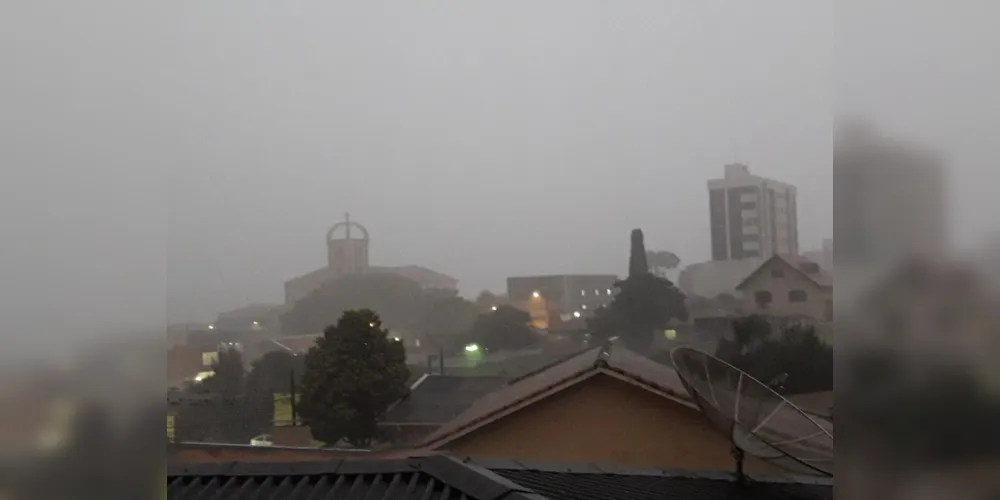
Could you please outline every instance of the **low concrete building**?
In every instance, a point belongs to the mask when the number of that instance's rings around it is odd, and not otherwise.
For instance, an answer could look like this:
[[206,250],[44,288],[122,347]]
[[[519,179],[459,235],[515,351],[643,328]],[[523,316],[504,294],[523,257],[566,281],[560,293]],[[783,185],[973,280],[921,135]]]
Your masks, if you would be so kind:
[[614,284],[618,279],[617,275],[603,274],[573,274],[569,275],[548,275],[509,277],[507,281],[508,304],[529,312],[532,317],[532,324],[537,328],[544,329],[560,324],[564,316],[568,321],[575,317],[583,317],[598,308],[610,304],[614,295]]

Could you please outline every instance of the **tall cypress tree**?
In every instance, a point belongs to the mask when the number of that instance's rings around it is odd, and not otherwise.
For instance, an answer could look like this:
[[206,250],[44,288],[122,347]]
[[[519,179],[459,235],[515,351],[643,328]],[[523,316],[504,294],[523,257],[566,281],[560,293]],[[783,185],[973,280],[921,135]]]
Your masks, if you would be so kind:
[[644,243],[644,236],[641,229],[634,229],[631,233],[631,251],[629,265],[629,277],[637,277],[649,273],[649,268],[647,259],[647,255]]
[[601,311],[587,322],[596,336],[605,338],[620,336],[623,344],[636,352],[647,353],[653,345],[655,333],[667,328],[673,318],[685,322],[688,318],[684,295],[666,278],[654,275],[649,268],[642,229],[634,229],[631,233],[631,244],[629,266],[629,277],[614,284],[619,291],[606,311]]

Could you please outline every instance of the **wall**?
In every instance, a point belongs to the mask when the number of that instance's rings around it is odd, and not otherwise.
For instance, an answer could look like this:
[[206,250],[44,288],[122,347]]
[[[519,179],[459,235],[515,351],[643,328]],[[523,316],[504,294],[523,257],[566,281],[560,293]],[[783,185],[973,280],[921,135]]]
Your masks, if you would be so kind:
[[[771,259],[765,266],[750,282],[746,283],[742,290],[742,310],[748,314],[763,314],[779,316],[806,316],[821,321],[829,321],[827,314],[827,301],[833,299],[832,290],[824,290],[806,276],[792,268],[780,259]],[[765,290],[771,292],[772,302],[764,307],[758,304],[755,297],[756,292]],[[803,302],[793,302],[789,301],[788,293],[792,290],[804,290],[807,294],[807,300]],[[784,271],[784,277],[772,277],[772,270],[780,269]]]
[[[508,416],[447,444],[443,448],[457,455],[486,458],[587,463],[612,463],[621,466],[699,470],[732,470],[734,465],[728,440],[711,426],[701,413],[609,376],[599,375],[561,393]],[[775,472],[765,464],[750,458],[746,464],[748,472]]]

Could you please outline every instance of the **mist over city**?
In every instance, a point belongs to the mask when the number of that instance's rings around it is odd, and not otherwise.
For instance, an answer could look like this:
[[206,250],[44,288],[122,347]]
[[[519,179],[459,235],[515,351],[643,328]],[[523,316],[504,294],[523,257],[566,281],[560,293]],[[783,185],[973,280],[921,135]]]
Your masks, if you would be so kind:
[[[458,492],[483,471],[545,499],[631,489],[643,469],[704,476],[686,499],[712,498],[718,473],[731,478],[741,498],[833,498],[833,402],[853,426],[837,443],[839,485],[854,498],[914,498],[916,493],[977,499],[1000,490],[992,475],[1000,448],[990,424],[1000,417],[1000,315],[1000,251],[993,177],[1000,117],[994,24],[1000,8],[987,3],[916,5],[893,0],[855,5],[787,0],[708,2],[235,2],[145,5],[111,0],[94,4],[26,2],[0,7],[2,134],[0,277],[0,408],[0,496],[77,499],[82,487],[42,480],[55,474],[105,474],[94,498],[139,498],[153,481],[164,498],[223,497],[269,481],[295,483],[298,494],[338,495],[280,469],[238,469],[246,464],[307,463],[332,484],[340,480],[388,490],[391,481]],[[665,479],[649,493],[663,499],[681,488]],[[222,463],[235,469],[203,475],[190,467]],[[587,472],[597,464],[623,468],[614,478]],[[316,464],[353,460],[357,475]],[[571,470],[564,489],[550,488],[560,470]],[[495,460],[543,464],[523,469]],[[204,478],[234,478],[224,488]]]

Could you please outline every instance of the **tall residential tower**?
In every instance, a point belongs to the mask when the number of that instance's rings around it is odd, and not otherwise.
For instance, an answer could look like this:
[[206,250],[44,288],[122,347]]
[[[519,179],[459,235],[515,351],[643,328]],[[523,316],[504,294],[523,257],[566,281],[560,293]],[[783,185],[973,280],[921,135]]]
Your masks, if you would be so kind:
[[712,259],[718,261],[754,258],[765,259],[777,254],[795,255],[799,254],[796,188],[791,185],[751,174],[749,168],[742,164],[725,165],[724,178],[708,180],[710,211],[710,228],[712,251]]

